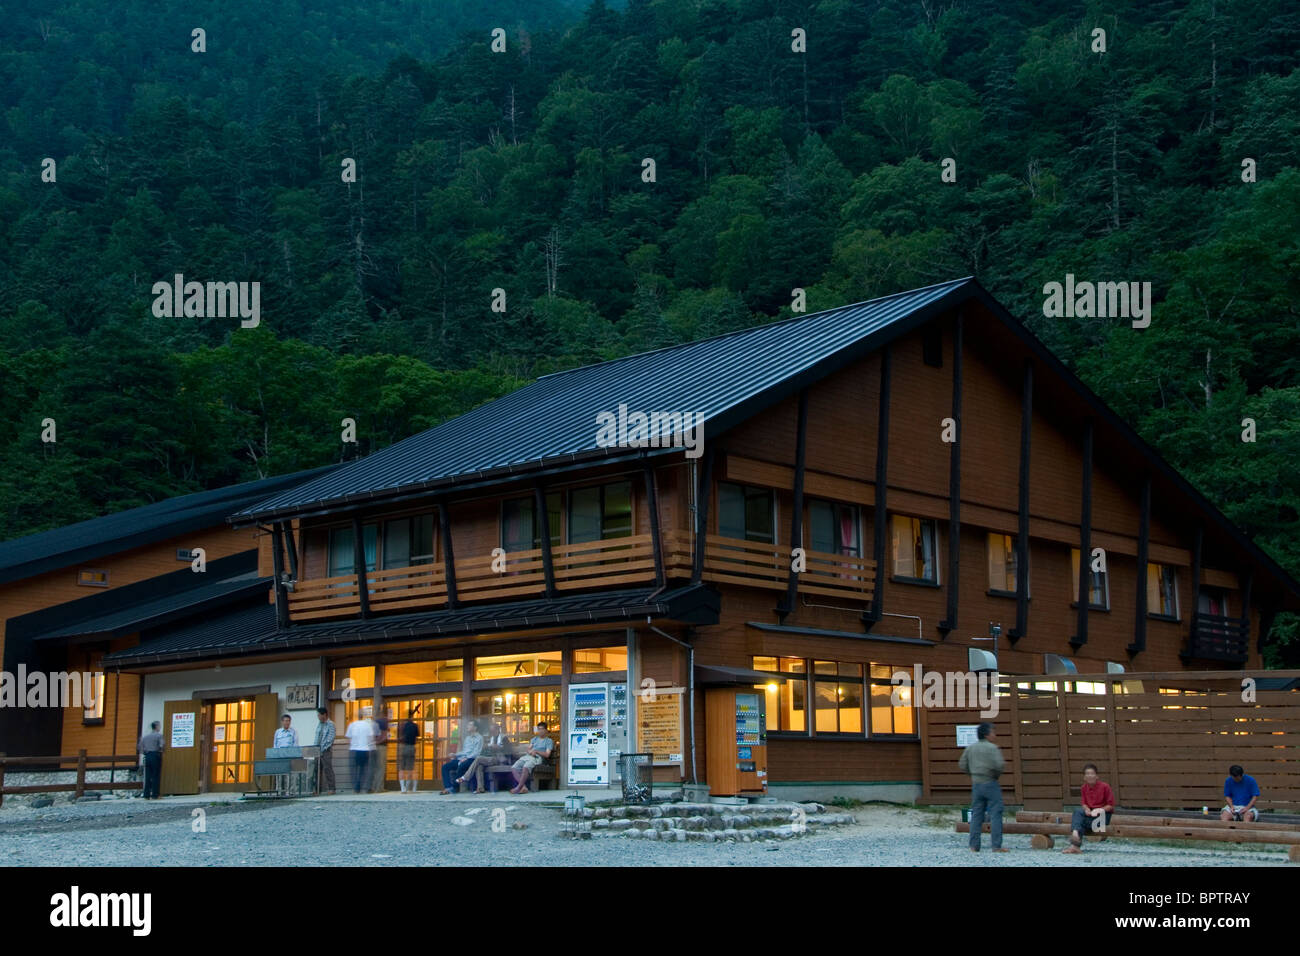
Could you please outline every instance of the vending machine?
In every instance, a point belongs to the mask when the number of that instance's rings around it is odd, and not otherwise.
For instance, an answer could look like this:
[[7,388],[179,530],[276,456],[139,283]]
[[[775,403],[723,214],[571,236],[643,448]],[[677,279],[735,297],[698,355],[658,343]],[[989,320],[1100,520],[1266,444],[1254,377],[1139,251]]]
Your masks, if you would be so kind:
[[610,685],[606,683],[569,684],[567,715],[568,723],[565,757],[567,764],[567,783],[572,786],[608,786],[611,779],[609,764],[610,700]]
[[621,754],[629,750],[630,716],[628,697],[628,688],[626,683],[610,684],[610,723],[608,735],[608,752],[611,771],[610,778],[615,781],[621,781]]
[[750,688],[710,688],[705,691],[707,756],[707,781],[711,794],[721,796],[764,796],[767,789],[766,731],[765,696],[761,691]]

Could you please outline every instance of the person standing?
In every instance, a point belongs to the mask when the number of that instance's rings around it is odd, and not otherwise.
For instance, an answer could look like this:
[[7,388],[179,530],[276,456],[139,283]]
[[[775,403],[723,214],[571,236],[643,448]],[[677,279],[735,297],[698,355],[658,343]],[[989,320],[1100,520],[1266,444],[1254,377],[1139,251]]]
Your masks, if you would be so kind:
[[1110,824],[1115,804],[1114,796],[1108,784],[1100,780],[1098,770],[1095,764],[1087,762],[1084,766],[1084,780],[1081,786],[1081,805],[1073,811],[1069,844],[1062,852],[1069,853],[1082,853],[1083,837],[1092,830],[1093,819],[1104,815],[1104,825],[1101,829],[1104,837],[1104,827]]
[[160,732],[160,722],[155,721],[150,724],[150,732],[142,736],[138,742],[137,751],[143,755],[144,770],[143,798],[156,800],[159,796],[163,744],[163,738]]
[[273,747],[298,747],[298,738],[296,729],[291,727],[292,719],[289,714],[283,714],[281,720],[281,727],[276,730],[273,739]]
[[372,779],[371,791],[383,793],[386,788],[387,758],[387,747],[389,740],[389,719],[386,714],[386,709],[382,704],[377,717],[373,719],[374,738],[371,756]]
[[415,750],[419,735],[419,728],[414,720],[415,708],[409,708],[407,718],[400,726],[398,736],[398,774],[401,792],[416,792],[418,784],[415,768]]
[[349,740],[349,750],[351,758],[353,788],[355,793],[369,792],[370,776],[369,758],[373,743],[374,733],[371,720],[363,713],[350,723],[345,732]]
[[315,746],[319,748],[318,767],[318,791],[322,793],[335,794],[336,786],[332,757],[332,749],[336,735],[336,725],[329,719],[327,707],[318,707],[317,711],[319,723],[316,731]]
[[987,815],[990,825],[992,852],[1007,852],[1002,846],[1002,822],[1003,800],[998,779],[1004,768],[1004,760],[999,748],[993,741],[995,734],[992,723],[984,722],[977,727],[977,741],[964,750],[959,761],[959,768],[970,775],[972,782],[972,806],[969,847],[972,852],[979,852],[982,838],[982,826]]

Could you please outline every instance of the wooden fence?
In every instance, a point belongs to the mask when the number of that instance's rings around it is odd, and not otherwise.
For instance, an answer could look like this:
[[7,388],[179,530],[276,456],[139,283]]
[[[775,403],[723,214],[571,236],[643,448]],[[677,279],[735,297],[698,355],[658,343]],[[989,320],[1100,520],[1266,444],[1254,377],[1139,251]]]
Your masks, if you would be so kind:
[[[124,779],[128,771],[136,768],[138,758],[134,755],[88,756],[86,749],[80,749],[76,755],[12,757],[0,753],[0,807],[6,794],[72,791],[78,799],[88,790],[119,790],[142,789],[143,781],[129,781],[125,779],[118,781],[87,782],[85,778],[87,770],[94,769],[122,770]],[[5,768],[62,766],[66,763],[75,765],[76,781],[67,783],[47,783],[13,786],[5,786]],[[108,767],[90,767],[105,763]],[[67,772],[67,770],[52,770],[48,772]]]
[[[1300,690],[1252,690],[1242,687],[1245,676],[1277,683],[1300,678],[1300,671],[1223,672],[1219,671],[1013,677],[1001,678],[1016,691],[998,697],[998,715],[991,719],[1007,765],[1001,780],[1006,801],[1037,810],[1058,810],[1078,803],[1083,763],[1093,762],[1123,808],[1208,809],[1215,813],[1224,805],[1223,786],[1230,764],[1240,764],[1260,785],[1259,807],[1284,812],[1300,812]],[[969,799],[970,781],[957,767],[956,727],[982,722],[977,708],[920,708],[919,719],[922,747],[923,803],[964,805]]]

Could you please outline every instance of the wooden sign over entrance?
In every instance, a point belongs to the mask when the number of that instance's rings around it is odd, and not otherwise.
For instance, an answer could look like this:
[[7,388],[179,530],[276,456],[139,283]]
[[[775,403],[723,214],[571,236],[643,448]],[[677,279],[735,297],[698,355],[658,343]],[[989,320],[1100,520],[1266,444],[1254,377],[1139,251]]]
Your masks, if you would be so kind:
[[653,754],[653,765],[658,766],[681,765],[683,761],[683,735],[682,704],[685,687],[655,687],[653,695],[640,696],[637,701],[637,752]]

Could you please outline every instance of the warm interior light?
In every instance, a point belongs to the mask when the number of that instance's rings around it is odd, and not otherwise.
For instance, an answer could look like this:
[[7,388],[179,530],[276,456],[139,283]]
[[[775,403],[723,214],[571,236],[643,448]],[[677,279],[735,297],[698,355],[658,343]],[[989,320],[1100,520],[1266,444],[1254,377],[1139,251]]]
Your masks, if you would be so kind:
[[779,686],[773,683],[767,684],[767,690],[772,692],[776,692]]

